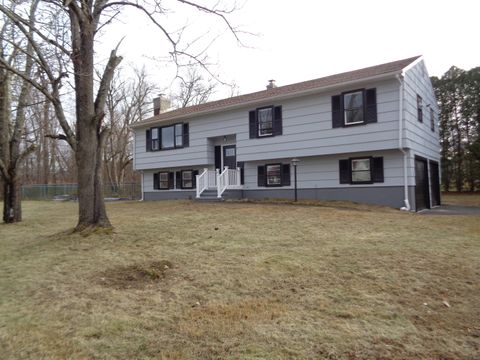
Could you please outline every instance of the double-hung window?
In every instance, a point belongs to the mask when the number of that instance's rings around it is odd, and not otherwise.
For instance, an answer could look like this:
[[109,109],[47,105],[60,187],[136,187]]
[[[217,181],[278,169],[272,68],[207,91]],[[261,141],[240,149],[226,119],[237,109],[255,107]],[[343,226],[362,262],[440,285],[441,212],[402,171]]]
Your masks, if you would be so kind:
[[185,171],[183,171],[181,172],[182,180],[182,188],[193,188],[193,171],[189,170]]
[[249,111],[249,139],[270,137],[282,135],[283,131],[282,106],[265,106]]
[[417,94],[417,118],[419,122],[423,122],[423,101],[421,96]]
[[343,98],[344,106],[344,121],[345,125],[358,124],[364,122],[364,91],[354,91],[356,92],[345,93]]
[[152,128],[151,131],[151,147],[152,151],[160,150],[159,149],[160,144],[159,133],[159,129],[157,128]]
[[175,147],[182,147],[183,145],[183,124],[176,124],[175,127]]
[[363,157],[361,158],[357,158],[343,159],[339,160],[339,176],[340,184],[361,184],[384,183],[384,176],[383,157]]
[[260,187],[271,187],[290,186],[290,164],[284,164],[277,163],[273,164],[269,164],[263,165],[258,166],[258,175],[257,173],[258,185]]
[[430,113],[431,127],[431,131],[435,131],[435,119],[434,112],[433,108],[430,108]]
[[159,189],[169,189],[169,173],[167,172],[163,172],[159,173]]
[[377,122],[377,113],[376,88],[371,88],[369,89],[360,89],[344,92],[340,94],[332,96],[332,127],[335,128],[345,127],[368,124]]
[[352,183],[360,183],[371,182],[371,158],[365,158],[363,159],[351,159],[351,179]]
[[258,126],[258,136],[260,137],[265,136],[269,136],[273,135],[273,110],[272,106],[267,108],[262,108],[257,110]]
[[269,186],[281,186],[282,184],[281,168],[281,164],[269,164],[271,165],[266,165],[266,185]]

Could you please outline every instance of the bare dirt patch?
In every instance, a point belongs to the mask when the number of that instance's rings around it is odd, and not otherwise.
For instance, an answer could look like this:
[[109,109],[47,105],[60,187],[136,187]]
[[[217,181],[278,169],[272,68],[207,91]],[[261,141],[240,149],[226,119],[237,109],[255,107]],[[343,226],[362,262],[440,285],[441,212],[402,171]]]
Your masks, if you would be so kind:
[[117,266],[100,273],[97,277],[98,283],[104,286],[122,290],[127,289],[141,289],[153,284],[155,284],[165,280],[169,272],[173,269],[173,264],[169,261],[163,260],[140,264],[134,264],[126,266]]

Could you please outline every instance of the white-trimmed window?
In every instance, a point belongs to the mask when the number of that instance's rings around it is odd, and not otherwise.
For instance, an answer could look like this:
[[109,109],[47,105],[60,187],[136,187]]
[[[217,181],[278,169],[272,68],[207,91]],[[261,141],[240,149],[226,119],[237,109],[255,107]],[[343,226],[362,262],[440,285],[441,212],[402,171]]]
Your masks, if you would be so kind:
[[430,113],[431,127],[431,131],[435,131],[435,119],[434,112],[433,108],[430,108]]
[[174,144],[174,133],[175,131],[174,126],[167,126],[169,127],[165,127],[161,128],[161,134],[162,138],[161,147],[163,149],[171,149],[175,147]]
[[421,96],[417,94],[417,118],[419,122],[423,122],[423,101]]
[[186,170],[181,172],[182,180],[182,188],[193,188],[193,171],[191,170]]
[[267,108],[262,108],[257,110],[258,128],[258,136],[260,137],[265,136],[269,136],[273,135],[273,110],[272,106]]
[[183,124],[176,124],[175,127],[175,147],[182,147],[183,145]]
[[152,128],[151,131],[151,149],[154,151],[159,150],[160,143],[159,138],[159,129],[157,128]]
[[361,91],[350,92],[343,95],[344,107],[344,119],[345,125],[358,124],[364,122],[364,93],[361,89]]
[[269,186],[281,186],[282,184],[281,168],[281,164],[269,164],[271,165],[266,165],[266,185]]
[[169,173],[167,172],[163,172],[159,173],[159,189],[169,189]]
[[351,159],[351,179],[352,183],[364,183],[371,182],[372,178],[371,177],[371,163],[370,158],[365,158],[361,159]]
[[166,150],[187,147],[189,146],[189,130],[188,123],[179,123],[175,124],[162,127],[156,127],[147,129],[146,134],[146,145],[147,151],[153,151]]

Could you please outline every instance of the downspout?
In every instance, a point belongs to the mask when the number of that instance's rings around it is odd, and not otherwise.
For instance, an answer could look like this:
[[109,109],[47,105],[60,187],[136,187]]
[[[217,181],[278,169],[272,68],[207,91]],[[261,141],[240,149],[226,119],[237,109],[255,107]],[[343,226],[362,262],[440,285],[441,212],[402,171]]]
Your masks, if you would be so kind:
[[141,175],[141,199],[138,201],[144,201],[144,172],[142,171],[140,171]]
[[410,211],[411,209],[409,201],[408,182],[407,169],[408,155],[403,146],[403,131],[404,109],[403,101],[404,99],[404,89],[403,74],[401,75],[397,75],[397,79],[400,83],[399,96],[399,138],[398,149],[402,152],[403,156],[403,160],[404,194],[404,203],[406,205],[399,210]]

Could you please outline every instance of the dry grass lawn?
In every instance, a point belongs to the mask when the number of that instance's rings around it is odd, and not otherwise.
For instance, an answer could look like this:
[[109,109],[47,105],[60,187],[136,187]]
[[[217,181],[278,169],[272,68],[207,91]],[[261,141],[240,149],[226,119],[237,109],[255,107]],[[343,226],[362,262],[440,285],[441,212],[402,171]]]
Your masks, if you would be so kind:
[[455,205],[476,206],[480,206],[480,193],[471,194],[473,193],[459,193],[451,192],[447,194],[445,193],[442,194],[442,202],[449,205]]
[[112,234],[74,235],[64,231],[75,225],[76,203],[26,202],[24,206],[24,223],[0,226],[0,359],[480,359],[480,220],[478,216],[424,216],[386,208],[327,203],[320,206],[239,203],[205,204],[172,201],[168,202],[132,202],[110,203],[108,209],[116,231]]

